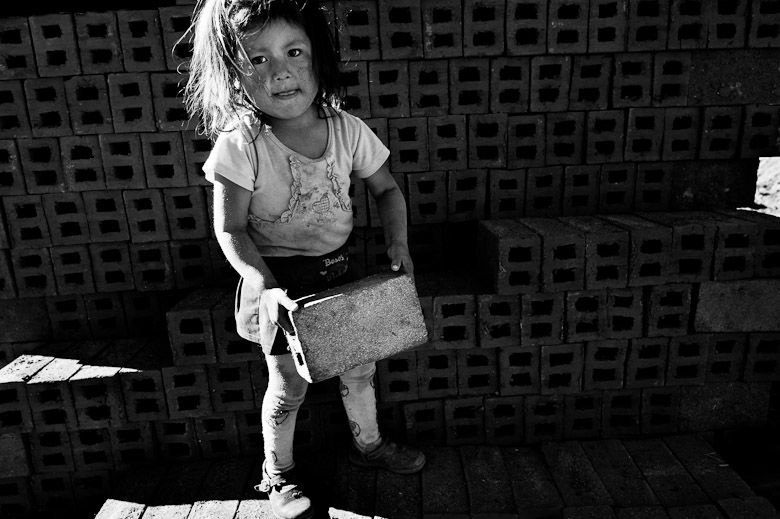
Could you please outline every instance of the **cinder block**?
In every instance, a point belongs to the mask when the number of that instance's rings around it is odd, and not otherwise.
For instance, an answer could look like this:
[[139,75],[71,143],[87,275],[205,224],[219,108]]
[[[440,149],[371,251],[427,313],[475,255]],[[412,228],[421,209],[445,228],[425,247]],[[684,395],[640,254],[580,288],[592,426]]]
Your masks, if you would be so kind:
[[44,77],[80,75],[82,70],[80,65],[72,14],[56,14],[33,16],[29,17],[29,25],[35,53],[38,75]]
[[641,431],[641,417],[640,412],[642,400],[641,399],[641,391],[629,389],[620,391],[605,391],[603,394],[603,419],[602,417],[603,435],[606,437],[623,437],[638,436]]
[[167,132],[187,130],[193,130],[197,127],[198,121],[190,118],[183,101],[183,91],[188,80],[188,75],[174,72],[166,73],[151,73],[150,78],[157,129],[163,132]]
[[10,258],[9,252],[5,250],[0,250],[0,299],[12,299],[17,297],[17,291],[15,286],[12,266]]
[[755,269],[755,252],[758,247],[758,235],[759,227],[754,223],[748,222],[735,216],[728,216],[717,213],[706,213],[715,223],[717,229],[715,240],[713,259],[713,280],[742,279],[754,277]]
[[538,291],[541,266],[541,239],[537,233],[515,222],[507,220],[482,220],[479,224],[479,248],[485,252],[488,263],[483,266],[491,280],[493,289],[496,293],[508,295],[522,293],[534,293]]
[[672,228],[672,265],[671,280],[683,282],[698,282],[712,279],[713,259],[717,229],[717,220],[712,213],[700,212],[679,212],[675,213],[644,213],[640,215],[650,220]]
[[115,12],[88,12],[74,14],[75,27],[82,73],[87,74],[118,72],[123,71],[123,63],[116,17]]
[[705,383],[716,382],[732,382],[740,379],[744,369],[748,338],[745,334],[711,334],[705,338],[704,334],[697,334],[707,346],[707,354]]
[[0,103],[0,138],[11,138],[30,137],[32,134],[27,112],[27,108],[24,102],[24,92],[21,80],[0,81],[0,97],[1,95],[4,103]]
[[388,247],[383,229],[379,228],[364,229],[363,239],[365,247],[365,269],[369,274],[387,273],[390,266],[390,262],[386,252]]
[[[15,140],[9,139],[7,140],[0,140],[0,195],[4,197],[11,195],[22,195],[26,193],[26,190],[20,165],[19,156]],[[0,247],[7,248],[7,243],[0,239]]]
[[199,365],[163,367],[162,372],[163,382],[170,419],[181,419],[207,416],[213,412],[210,396],[210,392],[205,365]]
[[658,338],[633,338],[630,342],[625,372],[625,388],[653,387],[664,386],[666,382],[666,373],[670,339],[660,337]]
[[507,116],[503,114],[483,114],[481,115],[470,115],[468,119],[468,163],[470,168],[497,167],[504,167],[506,163],[506,142]]
[[553,112],[568,110],[572,67],[571,56],[538,56],[531,59],[530,107],[531,112]]
[[751,17],[750,29],[748,35],[748,47],[754,48],[763,47],[776,47],[780,41],[780,13],[777,8],[777,2],[770,0],[752,0],[750,9]]
[[140,138],[138,134],[104,134],[98,136],[101,149],[106,185],[107,189],[142,189],[146,187],[146,180],[144,172]]
[[465,116],[456,116],[428,117],[428,143],[430,166],[433,171],[444,169],[464,169],[467,165],[466,134],[466,121]]
[[603,392],[581,392],[583,393],[567,395],[564,398],[564,410],[563,437],[568,439],[583,438],[592,438],[602,436],[602,414]]
[[540,382],[542,395],[576,393],[582,391],[582,380],[584,368],[584,344],[578,343],[556,345],[541,345],[540,362],[541,377]]
[[133,289],[134,285],[128,244],[121,242],[109,243],[90,244],[89,248],[92,259],[93,270],[96,287],[99,292],[108,292]]
[[192,292],[173,307],[166,315],[168,326],[168,335],[175,365],[179,366],[205,364],[213,364],[216,360],[214,340],[214,329],[211,316],[212,309],[224,296],[224,292],[212,289],[201,289]]
[[542,243],[542,291],[551,292],[583,289],[584,283],[585,244],[583,235],[576,229],[557,220],[538,218],[524,218],[522,223],[538,233],[541,237]]
[[138,352],[129,363],[130,369],[124,370],[119,374],[126,414],[129,421],[134,422],[148,423],[153,420],[159,420],[168,418],[168,413],[161,369],[172,365],[171,352],[162,341],[151,341]]
[[9,230],[9,236],[12,246],[16,248],[39,247],[45,247],[51,245],[51,237],[43,208],[42,197],[38,195],[21,195],[17,196],[7,196],[3,199]]
[[188,70],[188,63],[192,56],[192,33],[188,32],[193,11],[191,6],[183,5],[158,8],[163,45],[166,50],[165,57],[168,70],[172,71],[183,70]]
[[530,395],[525,398],[525,434],[526,442],[530,444],[551,440],[559,440],[563,438],[564,426],[564,399],[562,395]]
[[454,396],[458,395],[457,363],[455,351],[424,349],[416,351],[417,361],[419,395],[421,399],[438,398],[449,396]]
[[126,292],[121,294],[122,305],[124,309],[126,321],[130,329],[141,329],[148,330],[152,333],[158,333],[163,334],[165,329],[165,321],[164,317],[165,313],[173,304],[178,295],[177,293],[168,290],[153,292]]
[[28,193],[33,194],[62,192],[66,190],[66,184],[63,172],[60,154],[59,141],[55,138],[38,138],[36,139],[18,139],[17,144],[26,186]]
[[206,285],[213,275],[213,266],[211,260],[211,248],[208,241],[200,240],[178,240],[170,242],[170,246],[177,288],[193,288]]
[[601,52],[622,52],[626,50],[627,14],[627,1],[623,0],[616,2],[609,0],[592,0],[590,4],[590,12],[588,24],[588,52],[592,53]]
[[599,180],[601,169],[598,165],[584,166],[567,166],[564,171],[563,185],[562,214],[567,216],[596,214],[599,200]]
[[134,243],[141,243],[153,241],[164,241],[170,238],[166,214],[161,191],[156,189],[149,189],[145,190],[135,190],[123,191],[123,195],[130,231],[131,238]]
[[100,190],[106,188],[105,179],[98,137],[91,135],[67,136],[60,138],[60,149],[64,176],[67,189],[73,191]]
[[5,342],[45,341],[51,339],[51,330],[47,316],[46,304],[44,299],[12,299],[3,301],[3,307],[0,313],[0,341]]
[[144,165],[146,172],[147,186],[157,188],[182,187],[187,185],[187,173],[181,136],[180,132],[164,132],[160,133],[149,133],[141,134],[141,146],[143,151]]
[[187,175],[187,181],[189,186],[201,185],[210,187],[211,183],[206,180],[202,167],[211,151],[212,147],[212,142],[207,136],[199,134],[195,131],[183,131],[181,133],[185,156]]
[[31,430],[33,426],[31,410],[27,393],[26,382],[53,360],[53,357],[38,355],[21,355],[10,362],[0,370],[0,392],[3,396],[0,406],[0,433],[14,433]]
[[757,277],[776,277],[780,271],[780,219],[772,215],[746,210],[736,210],[734,211],[725,211],[724,214],[749,221],[757,225],[757,239],[754,251],[754,266]]
[[119,378],[118,374],[123,368],[98,365],[85,365],[69,379],[79,428],[84,429],[98,427],[118,426],[126,422]]
[[735,48],[744,47],[746,42],[749,0],[737,0],[729,3],[722,2],[709,5],[707,11],[708,35],[707,48]]
[[173,419],[154,422],[155,432],[155,436],[157,440],[158,450],[162,459],[170,461],[177,460],[191,460],[200,458],[201,454],[199,448],[195,431],[195,423],[194,419],[183,418],[181,419]]
[[769,383],[749,383],[733,382],[731,383],[707,384],[700,386],[690,386],[682,387],[680,392],[679,421],[679,430],[684,431],[699,431],[745,427],[754,427],[766,423],[769,398]]
[[345,94],[343,100],[343,105],[351,114],[362,118],[371,116],[368,79],[368,62],[362,61],[339,62],[339,78],[345,90]]
[[420,388],[417,376],[417,356],[413,350],[397,353],[390,357],[377,362],[377,376],[379,384],[378,390],[380,399],[385,402],[393,402],[415,400],[419,398]]
[[117,470],[123,470],[128,468],[148,465],[154,461],[156,452],[152,425],[151,421],[134,424],[128,424],[109,429],[109,435],[114,463]]
[[672,49],[701,49],[707,47],[709,26],[707,22],[708,3],[698,0],[690,1],[672,0],[670,7],[670,21],[667,48]]
[[235,415],[231,413],[217,414],[195,419],[195,432],[201,455],[204,459],[223,457],[232,455],[234,456],[239,453],[239,440]]
[[629,233],[625,230],[598,218],[585,216],[583,217],[570,217],[560,218],[563,222],[576,228],[583,232],[585,237],[585,289],[592,290],[602,288],[620,288],[626,286],[628,275],[629,243]]
[[212,324],[214,328],[214,336],[217,358],[219,362],[234,362],[254,360],[257,356],[257,345],[240,337],[236,332],[236,327],[234,315],[234,298],[228,292],[212,309]]
[[[692,106],[764,104],[773,104],[771,93],[778,88],[778,78],[764,73],[765,67],[777,61],[779,49],[723,49],[721,50],[710,50],[705,53],[696,52],[691,54],[691,63],[688,105]],[[738,82],[741,88],[735,87]],[[706,54],[706,58],[701,54]]]
[[412,173],[407,175],[407,189],[411,224],[438,223],[446,221],[447,213],[447,191],[446,174],[443,170],[426,173]]
[[89,233],[90,242],[128,241],[130,237],[123,199],[121,191],[86,191],[82,195]]
[[[27,393],[32,415],[34,429],[42,433],[47,431],[56,432],[63,432],[68,429],[75,429],[78,424],[72,399],[67,380],[81,368],[80,362],[71,358],[54,358],[27,381]],[[65,468],[72,469],[72,460],[62,459],[55,465],[44,467],[44,460],[33,461],[36,471],[56,470],[65,464]],[[70,448],[68,444],[68,454]]]
[[461,170],[449,171],[447,175],[448,185],[447,193],[448,213],[447,218],[449,222],[479,220],[485,218],[486,198],[487,171],[479,169]]
[[0,25],[0,30],[4,35],[2,42],[4,47],[0,51],[0,61],[6,65],[0,75],[1,80],[32,78],[36,77],[37,73],[32,42],[27,17],[20,16],[16,17],[5,17]]
[[488,214],[491,219],[514,218],[523,216],[525,209],[525,198],[524,194],[526,182],[526,170],[522,169],[511,170],[491,169],[488,173],[488,188],[487,192]]
[[614,58],[615,62],[615,73],[613,79],[612,108],[637,107],[650,106],[652,101],[652,91],[653,55],[649,53],[633,53],[616,54]]
[[74,465],[77,471],[108,470],[113,470],[114,468],[110,439],[107,429],[99,428],[81,429],[70,432],[70,441],[73,451]]
[[524,345],[521,347],[515,346],[499,348],[498,355],[499,391],[500,395],[515,395],[538,394],[540,390],[540,380],[539,349]]
[[[608,108],[610,94],[608,77],[613,73],[611,56],[595,55],[575,56],[573,61],[570,94],[568,105],[569,110],[603,110]],[[584,8],[580,4],[573,7]]]
[[380,43],[378,17],[378,10],[376,0],[361,0],[357,1],[336,0],[335,7],[339,30],[338,40],[340,49],[339,53],[341,60],[348,61],[376,60],[380,59]]
[[481,396],[444,400],[444,422],[447,445],[458,445],[480,443],[484,443],[485,438],[484,423],[484,402]]
[[548,15],[547,50],[549,54],[559,54],[566,53],[570,54],[583,53],[588,49],[589,0],[572,1],[568,0],[553,0],[549,5]]
[[776,106],[756,105],[747,105],[745,110],[740,151],[740,156],[744,158],[763,156],[775,156],[780,154],[778,147],[778,126],[779,112]]
[[463,5],[463,56],[501,55],[504,51],[505,17],[505,0],[464,0]]
[[546,136],[546,120],[544,115],[512,115],[507,118],[508,150],[507,165],[511,168],[521,168],[531,166],[540,166],[545,164],[546,156],[545,140]]
[[664,120],[662,156],[663,160],[687,160],[697,158],[698,152],[700,135],[699,131],[700,123],[700,109],[695,107],[689,108],[678,107],[665,110]]
[[91,259],[86,245],[67,245],[50,248],[50,253],[52,261],[52,265],[57,287],[57,293],[61,295],[85,293],[93,293],[95,289],[92,273]]
[[508,397],[485,397],[485,430],[486,442],[490,445],[514,445],[523,441],[524,425],[524,398],[519,396],[512,396]]
[[506,4],[506,47],[508,55],[527,55],[542,54],[546,52],[547,48],[547,3],[540,0],[508,0]]
[[409,116],[409,77],[408,62],[401,60],[380,61],[370,62],[368,71],[369,77],[371,108],[372,117],[402,117]]
[[583,380],[583,386],[586,391],[601,389],[619,389],[623,387],[624,379],[624,372],[628,347],[628,340],[596,340],[585,344],[585,364]]
[[631,250],[629,256],[629,286],[640,286],[666,283],[671,279],[672,237],[672,232],[670,228],[633,215],[611,215],[603,217],[608,221],[628,230],[630,235]]
[[445,439],[444,414],[444,407],[443,400],[426,400],[428,401],[408,402],[403,404],[403,409],[407,441],[422,445],[441,445]]
[[490,63],[486,60],[478,60],[466,58],[454,58],[449,60],[450,100],[450,114],[479,114],[488,112],[490,96]]
[[463,41],[462,14],[461,5],[455,5],[447,0],[421,0],[423,32],[423,51],[426,59],[441,58],[463,56],[463,51],[462,47]]
[[708,335],[693,334],[682,337],[674,337],[670,340],[669,349],[669,354],[666,381],[666,386],[687,385],[701,385],[705,383],[707,372],[707,365],[709,353],[712,348],[712,337]]
[[17,477],[15,478],[3,478],[2,482],[4,490],[3,496],[0,497],[0,511],[12,517],[28,515],[34,513],[34,500],[31,491],[29,482],[31,478],[27,477]]
[[632,52],[639,51],[664,50],[667,44],[669,12],[669,0],[648,0],[646,1],[629,3],[628,19],[627,50]]
[[632,338],[641,336],[643,328],[644,302],[641,288],[628,288],[624,289],[608,289],[606,293],[606,301],[605,338]]
[[30,126],[33,137],[52,137],[72,134],[66,99],[64,81],[60,76],[52,78],[43,78],[29,79],[24,82],[24,87]]
[[114,338],[127,336],[128,331],[122,300],[118,293],[111,293],[107,294],[87,294],[83,295],[92,337],[99,338],[104,338],[109,337]]
[[664,124],[664,111],[651,108],[630,108],[626,125],[626,144],[624,156],[626,160],[637,161],[660,161]]
[[170,188],[163,191],[164,199],[170,232],[173,239],[190,239],[205,238],[209,236],[209,224],[204,195],[202,188],[197,186],[192,187]]
[[420,0],[403,0],[403,2],[392,2],[388,0],[378,0],[377,12],[378,10],[380,44],[382,59],[422,58],[423,54],[422,37],[422,17]]
[[563,341],[564,297],[564,293],[553,293],[549,294],[524,294],[521,298],[521,345],[525,347],[533,345],[558,344]]
[[153,132],[157,130],[153,110],[151,87],[148,73],[118,73],[116,74],[109,74],[107,78],[114,131],[118,133],[135,132]]
[[29,485],[31,489],[32,497],[37,512],[65,507],[72,509],[76,506],[73,483],[73,472],[63,471],[44,474],[34,474],[29,480]]
[[739,138],[743,114],[742,107],[737,106],[733,107],[708,107],[704,109],[703,118],[703,130],[699,157],[703,159],[727,159],[735,156],[739,148],[740,142]]
[[587,142],[585,155],[587,163],[621,162],[623,158],[625,131],[625,113],[621,110],[603,110],[589,112],[587,118],[587,127],[586,134]]
[[127,72],[166,70],[165,53],[159,23],[159,15],[157,9],[148,10],[117,10],[117,22],[122,49],[124,68]]
[[86,339],[91,338],[91,332],[85,304],[82,296],[76,295],[67,296],[51,297],[46,299],[46,304],[53,334],[61,340],[76,339]]
[[490,88],[490,112],[495,113],[508,113],[527,112],[529,104],[529,95],[531,71],[529,58],[517,57],[498,57],[491,59],[490,69],[491,73]]
[[434,311],[433,334],[430,340],[435,348],[444,349],[457,349],[472,348],[476,346],[476,301],[474,295],[440,295],[433,298]]
[[458,381],[458,392],[459,396],[494,394],[498,392],[498,382],[497,355],[495,350],[489,349],[470,348],[456,350]]
[[684,106],[688,104],[688,86],[690,77],[691,61],[691,54],[687,52],[675,52],[671,53],[659,53],[654,56],[653,85],[653,106]]
[[245,454],[255,454],[262,455],[263,451],[263,440],[261,430],[262,426],[261,421],[261,412],[253,410],[248,412],[239,412],[235,414],[237,423],[237,432],[239,440],[240,451]]
[[597,291],[571,291],[566,293],[566,342],[573,342],[599,339],[605,335],[604,330],[606,315],[606,295],[604,290]]
[[515,346],[519,344],[520,336],[519,332],[520,318],[520,311],[519,298],[515,296],[507,296],[487,294],[477,296],[477,313],[479,337],[479,347],[488,348]]
[[650,287],[647,303],[647,320],[646,324],[648,337],[669,336],[680,336],[688,334],[691,305],[691,296],[692,286],[688,284],[666,284],[668,285]]
[[636,188],[636,164],[632,162],[623,162],[625,163],[606,164],[601,167],[600,177],[599,200],[599,213],[628,213],[634,211],[634,199]]
[[429,170],[429,155],[426,150],[428,139],[426,119],[422,117],[390,119],[388,125],[391,154],[391,168],[394,173]]
[[547,165],[568,164],[580,164],[583,160],[583,153],[585,125],[585,112],[559,112],[547,114],[546,123],[546,161]]
[[[694,326],[697,331],[727,332],[750,331],[758,332],[773,331],[777,317],[777,307],[771,303],[778,297],[772,292],[777,288],[777,280],[760,280],[756,279],[701,283],[699,291],[699,297],[696,312]],[[766,303],[759,306],[750,303],[754,301],[761,301]]]
[[14,273],[16,286],[20,297],[56,296],[57,292],[49,249],[45,248],[31,249],[11,249],[11,260]]
[[[780,336],[776,333],[751,333],[749,336],[744,372],[744,380],[748,382],[775,381],[780,380]],[[719,338],[721,334],[715,336]]]
[[447,60],[428,60],[424,61],[411,61],[409,65],[410,87],[410,112],[412,116],[443,116],[447,114],[450,104],[449,96],[448,65]]
[[73,132],[77,135],[110,133],[114,132],[109,102],[108,91],[105,75],[99,74],[97,75],[81,75],[65,80],[65,89]]
[[31,459],[34,473],[43,474],[49,474],[62,471],[67,472],[71,472],[75,469],[71,444],[68,432],[64,431],[44,431],[38,430],[29,435]]
[[666,388],[650,388],[642,389],[641,418],[641,431],[643,435],[654,434],[672,434],[678,431],[680,416],[680,404],[681,394],[679,388],[673,387]]

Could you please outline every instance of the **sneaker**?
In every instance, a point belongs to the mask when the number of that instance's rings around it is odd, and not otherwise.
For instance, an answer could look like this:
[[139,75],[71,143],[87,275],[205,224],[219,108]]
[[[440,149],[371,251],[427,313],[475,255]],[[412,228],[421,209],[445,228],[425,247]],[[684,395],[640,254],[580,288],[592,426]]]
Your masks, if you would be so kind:
[[369,452],[365,453],[359,450],[353,442],[349,454],[349,461],[358,466],[384,469],[397,474],[410,474],[418,472],[424,467],[426,460],[424,454],[419,450],[412,447],[401,445],[388,440],[382,440],[379,446]]
[[313,517],[314,509],[309,498],[304,495],[302,487],[298,482],[294,470],[287,471],[279,475],[270,476],[265,471],[265,465],[263,465],[264,478],[261,483],[255,486],[255,490],[267,493],[273,513],[280,519],[307,519]]

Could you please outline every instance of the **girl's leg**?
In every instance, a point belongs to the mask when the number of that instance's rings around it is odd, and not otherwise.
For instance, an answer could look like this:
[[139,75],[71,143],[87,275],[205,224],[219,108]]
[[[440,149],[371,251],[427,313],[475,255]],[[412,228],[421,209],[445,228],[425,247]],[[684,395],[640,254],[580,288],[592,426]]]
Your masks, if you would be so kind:
[[377,420],[376,400],[374,382],[374,376],[376,368],[375,363],[372,363],[356,367],[346,372],[340,376],[340,389],[341,395],[355,443],[363,451],[367,451],[377,446],[381,441]]
[[308,384],[297,372],[291,354],[266,355],[266,362],[268,366],[269,374],[268,386],[264,396],[262,407],[262,429],[264,444],[265,460],[265,471],[270,476],[277,475],[294,468],[293,453],[293,440],[297,415],[299,409],[304,400]]

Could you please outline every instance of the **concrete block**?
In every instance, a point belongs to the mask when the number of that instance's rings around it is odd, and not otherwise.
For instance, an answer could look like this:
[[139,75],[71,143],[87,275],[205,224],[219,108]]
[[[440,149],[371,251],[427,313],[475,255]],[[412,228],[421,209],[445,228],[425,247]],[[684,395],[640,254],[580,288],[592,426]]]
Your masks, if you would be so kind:
[[0,107],[0,137],[5,139],[10,138],[22,138],[31,136],[31,130],[30,123],[28,119],[27,109],[24,99],[23,85],[21,80],[13,80],[9,81],[3,81],[0,85],[0,93],[6,101]]
[[53,138],[17,139],[17,143],[22,168],[28,193],[33,194],[62,192],[66,190],[63,170],[60,153],[59,139]]
[[749,331],[754,332],[775,331],[780,320],[780,280],[761,279],[763,280],[746,280],[702,283],[699,289],[698,301],[694,321],[695,331],[728,332]]
[[450,114],[480,114],[488,112],[490,96],[490,61],[471,58],[454,58],[449,60],[450,100]]
[[484,396],[473,396],[465,398],[444,399],[444,419],[447,445],[484,444],[485,439],[484,414]]
[[651,85],[652,81],[652,71],[653,54],[641,52],[637,53],[616,54],[614,59],[615,69],[613,80],[612,108],[632,107],[645,107],[651,105],[652,97]]
[[100,73],[96,75],[81,75],[65,80],[65,88],[72,128],[75,134],[80,135],[108,133],[113,133],[113,128],[106,77]]
[[407,60],[390,60],[386,61],[370,61],[368,70],[371,113],[373,117],[408,117],[410,112],[409,97],[409,69]]
[[591,391],[565,395],[564,400],[564,415],[563,436],[567,439],[590,438],[597,437],[602,434],[602,417],[603,397],[604,393],[596,391]]
[[546,158],[546,149],[545,145],[546,131],[546,117],[542,114],[536,115],[512,115],[507,118],[507,126],[508,139],[507,148],[507,165],[511,168],[522,168],[530,166],[544,166]]
[[160,27],[159,14],[157,8],[147,10],[121,10],[117,12],[117,22],[125,71],[130,72],[165,70],[166,66],[165,59],[166,59]]
[[505,18],[505,0],[464,0],[463,5],[463,56],[481,57],[487,55],[502,55],[504,50]]
[[455,5],[448,0],[421,0],[423,31],[423,50],[426,59],[435,58],[457,57],[463,55],[463,43],[462,10],[460,4]]
[[588,52],[594,53],[599,52],[625,52],[627,24],[627,1],[623,0],[616,2],[609,0],[592,0],[590,4],[590,14],[588,22]]
[[515,218],[523,216],[525,208],[525,199],[524,194],[526,182],[526,171],[522,169],[507,170],[503,169],[490,169],[488,173],[488,188],[487,192],[488,214],[489,218],[494,219]]
[[52,78],[42,78],[30,79],[24,82],[25,95],[27,100],[27,107],[33,136],[40,137],[71,135],[72,131],[69,118],[63,78],[58,77]]
[[525,211],[524,216],[542,217],[557,216],[562,212],[561,192],[564,179],[564,168],[560,166],[549,166],[545,167],[529,167],[526,174]]
[[116,18],[116,14],[112,12],[88,12],[75,14],[75,30],[77,39],[82,70],[84,74],[119,72],[123,70],[123,63]]
[[[20,167],[19,156],[15,140],[10,139],[0,140],[0,193],[4,198],[9,195],[22,195],[26,193],[23,175]],[[0,231],[0,247],[5,248],[9,247],[3,231]]]
[[538,394],[540,390],[539,350],[537,348],[521,347],[514,346],[499,348],[498,353],[499,387],[499,393],[503,396],[530,394]]
[[79,75],[82,71],[79,59],[77,42],[72,15],[68,13],[34,16],[29,18],[30,30],[34,47],[38,73],[42,77]]
[[[297,367],[308,381],[324,380],[344,372],[356,366],[389,357],[396,353],[421,345],[427,341],[427,335],[417,294],[411,277],[385,274],[372,276],[349,285],[323,292],[299,302],[300,309],[289,316],[295,331],[295,336],[288,336]],[[327,328],[317,324],[323,322],[329,323]]]
[[378,8],[375,1],[362,0],[357,2],[341,0],[337,0],[335,4],[336,16],[338,21],[340,54],[342,60],[380,60],[380,44],[378,14]]
[[146,187],[146,183],[139,134],[104,134],[97,136],[100,142],[106,185],[107,189],[142,189]]
[[572,61],[571,56],[538,56],[531,59],[530,108],[532,112],[564,111],[568,109],[571,79]]
[[423,56],[422,35],[421,4],[420,0],[405,0],[401,2],[386,0],[379,0],[377,9],[379,14],[379,30],[382,59],[420,58]]
[[543,441],[562,439],[564,430],[564,400],[563,395],[528,395],[525,400],[525,438],[528,443],[537,443]]
[[547,3],[542,0],[508,0],[506,7],[506,41],[507,53],[511,55],[533,55],[546,53],[547,47]]
[[692,106],[762,104],[773,103],[780,88],[780,73],[775,65],[780,57],[780,49],[736,49],[699,51],[693,53],[691,58],[690,81],[687,105]]
[[0,51],[0,59],[6,66],[0,75],[3,80],[12,79],[35,78],[37,74],[33,47],[27,17],[19,16],[17,17],[5,17],[0,25],[0,31],[8,35],[4,40],[3,47]]
[[731,383],[707,384],[700,386],[689,386],[681,389],[680,412],[680,426],[682,431],[704,431],[743,427],[758,427],[766,425],[769,407],[770,383],[753,383],[733,382]]
[[515,113],[527,111],[529,100],[530,76],[530,58],[512,57],[499,57],[491,59],[491,78],[490,87],[491,91],[490,106],[490,111],[494,113]]

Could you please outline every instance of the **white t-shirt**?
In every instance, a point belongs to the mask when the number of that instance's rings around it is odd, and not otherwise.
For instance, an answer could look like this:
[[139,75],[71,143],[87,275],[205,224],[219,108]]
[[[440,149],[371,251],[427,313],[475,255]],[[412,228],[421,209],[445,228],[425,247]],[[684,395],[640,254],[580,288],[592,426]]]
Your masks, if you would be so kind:
[[362,120],[343,111],[327,110],[328,140],[325,152],[320,157],[312,159],[295,152],[280,142],[267,125],[249,130],[238,128],[220,135],[203,167],[206,178],[213,183],[216,173],[252,192],[248,218],[248,233],[263,256],[320,255],[329,253],[345,243],[352,229],[353,217],[349,193],[351,173],[364,180],[377,171],[389,156],[389,150]]

